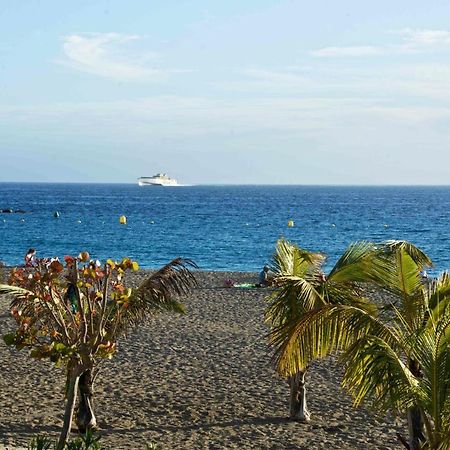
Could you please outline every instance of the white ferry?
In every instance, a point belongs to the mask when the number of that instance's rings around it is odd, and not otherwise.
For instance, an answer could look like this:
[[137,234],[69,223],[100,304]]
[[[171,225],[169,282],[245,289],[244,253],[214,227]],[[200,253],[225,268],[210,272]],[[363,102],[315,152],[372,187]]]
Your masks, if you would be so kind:
[[178,182],[174,179],[169,177],[166,173],[159,173],[151,177],[139,177],[138,182],[139,186],[179,186]]

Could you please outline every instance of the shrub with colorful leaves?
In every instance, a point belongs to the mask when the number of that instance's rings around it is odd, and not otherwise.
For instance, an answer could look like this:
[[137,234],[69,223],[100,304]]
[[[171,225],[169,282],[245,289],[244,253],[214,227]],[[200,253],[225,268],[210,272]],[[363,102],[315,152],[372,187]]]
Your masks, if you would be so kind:
[[83,251],[78,257],[66,256],[64,265],[56,259],[39,262],[36,267],[12,269],[7,285],[0,285],[0,294],[11,295],[11,313],[17,325],[15,331],[3,336],[5,343],[14,346],[19,350],[28,348],[32,358],[48,359],[59,367],[64,366],[67,371],[67,403],[64,426],[59,445],[62,449],[68,439],[78,387],[80,391],[80,400],[77,424],[82,431],[97,426],[92,407],[92,385],[99,362],[105,358],[111,358],[117,350],[117,338],[153,314],[162,311],[184,312],[184,308],[174,297],[186,294],[196,282],[190,269],[197,266],[190,260],[177,258],[147,278],[135,290],[127,285],[126,272],[139,270],[138,263],[126,257],[120,261],[107,260],[105,264],[90,259],[89,253]]

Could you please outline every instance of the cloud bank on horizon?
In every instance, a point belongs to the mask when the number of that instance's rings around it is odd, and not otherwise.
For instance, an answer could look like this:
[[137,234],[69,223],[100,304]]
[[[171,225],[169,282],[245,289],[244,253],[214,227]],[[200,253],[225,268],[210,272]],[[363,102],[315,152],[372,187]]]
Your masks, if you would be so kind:
[[[133,0],[127,9],[116,2],[83,3],[83,9],[61,5],[54,11],[35,11],[45,23],[26,29],[21,8],[11,8],[3,19],[10,32],[0,51],[0,56],[5,63],[2,75],[5,96],[0,103],[0,155],[7,168],[4,181],[100,181],[133,182],[146,166],[150,172],[166,171],[187,183],[374,184],[448,184],[450,159],[444,150],[450,143],[450,134],[446,125],[450,117],[450,32],[441,23],[450,7],[426,12],[420,2],[410,4],[408,15],[394,9],[388,18],[347,0],[347,9],[322,12],[319,5],[302,8],[293,3],[267,0],[241,5],[238,1],[205,10],[200,1],[190,8],[159,2],[156,9],[139,0]],[[428,168],[423,159],[442,163]],[[58,16],[57,25],[45,13]]]

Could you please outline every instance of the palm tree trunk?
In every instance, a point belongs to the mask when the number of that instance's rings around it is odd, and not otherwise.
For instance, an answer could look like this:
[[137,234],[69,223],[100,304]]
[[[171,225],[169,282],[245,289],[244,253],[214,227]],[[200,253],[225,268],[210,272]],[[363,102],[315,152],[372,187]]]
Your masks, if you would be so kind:
[[306,399],[306,389],[305,384],[306,368],[305,370],[297,373],[289,378],[290,392],[290,419],[301,422],[310,422],[310,413],[307,408]]
[[425,439],[423,432],[423,422],[420,410],[416,405],[412,407],[408,408],[407,415],[408,420],[409,442],[409,446],[410,450],[420,450]]
[[[417,406],[413,406],[407,409],[407,414],[409,437],[409,444],[410,450],[419,450],[422,448],[421,445],[425,440],[424,432],[424,425],[420,410]],[[419,364],[415,360],[410,358],[408,362],[408,366],[412,374],[420,379],[422,376]]]
[[66,444],[70,434],[72,421],[76,399],[78,384],[80,375],[74,370],[69,371],[66,406],[64,416],[63,428],[57,445],[57,450],[63,450]]
[[93,384],[94,380],[93,378],[92,369],[87,369],[80,377],[79,384],[78,386],[80,395],[78,404],[78,408],[76,422],[80,433],[85,434],[88,429],[94,429],[98,426],[94,412],[93,397]]

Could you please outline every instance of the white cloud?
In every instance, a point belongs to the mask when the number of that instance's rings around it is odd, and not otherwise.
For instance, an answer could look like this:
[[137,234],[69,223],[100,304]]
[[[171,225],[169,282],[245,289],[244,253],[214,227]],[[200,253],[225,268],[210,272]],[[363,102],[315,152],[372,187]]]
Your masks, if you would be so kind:
[[124,35],[116,33],[83,33],[64,36],[63,41],[63,50],[66,58],[57,62],[81,71],[120,81],[157,81],[163,79],[167,75],[167,71],[150,68],[144,64],[150,59],[156,59],[157,53],[148,52],[140,55],[130,56],[132,52],[128,51],[126,55],[120,51],[132,42],[141,39],[138,35]]
[[409,61],[402,64],[392,64],[376,71],[366,65],[333,67],[318,65],[311,67],[305,66],[302,71],[293,72],[285,67],[274,70],[270,68],[256,68],[236,70],[238,74],[246,76],[235,80],[219,81],[210,84],[219,91],[256,95],[263,95],[292,96],[305,98],[356,99],[369,99],[373,102],[384,101],[392,101],[403,102],[407,97],[409,101],[419,101],[431,104],[435,102],[448,101],[450,97],[450,65],[433,63],[423,64]]
[[371,46],[349,46],[345,47],[327,47],[317,50],[311,52],[311,55],[318,57],[353,57],[376,56],[385,53],[385,49],[381,47]]
[[442,30],[413,29],[412,29],[406,28],[398,32],[406,42],[406,44],[418,47],[429,46],[435,47],[444,45],[448,46],[450,43],[450,31]]
[[317,57],[328,57],[332,58],[341,57],[358,57],[419,53],[448,50],[450,49],[450,31],[444,30],[414,29],[406,28],[392,33],[399,35],[403,40],[403,44],[392,44],[380,46],[365,45],[357,46],[332,46],[319,49],[310,52],[311,55]]

